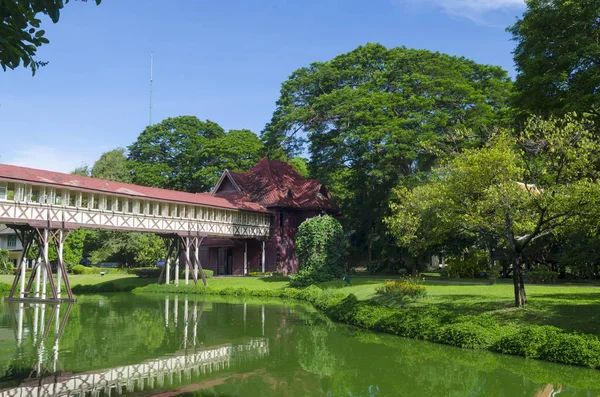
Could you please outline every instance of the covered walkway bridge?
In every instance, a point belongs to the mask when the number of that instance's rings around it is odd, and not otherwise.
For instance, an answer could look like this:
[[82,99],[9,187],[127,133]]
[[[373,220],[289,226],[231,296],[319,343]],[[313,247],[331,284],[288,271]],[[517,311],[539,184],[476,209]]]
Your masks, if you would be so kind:
[[[265,242],[269,237],[272,216],[266,208],[259,204],[239,197],[217,197],[208,193],[188,193],[122,183],[74,175],[0,164],[0,221],[15,230],[24,247],[19,270],[16,275],[9,298],[15,300],[62,301],[73,301],[63,257],[63,248],[70,231],[81,228],[150,232],[162,236],[168,244],[165,279],[169,283],[170,267],[173,258],[175,269],[175,285],[178,281],[180,260],[185,268],[185,283],[189,283],[189,275],[196,283],[199,276],[206,282],[202,269],[199,252],[203,239],[213,237],[220,238],[255,239],[262,242],[262,263],[265,262]],[[33,242],[37,242],[42,260],[34,266],[27,281],[26,259]],[[57,255],[57,279],[54,283],[49,257],[49,246],[55,244]],[[247,251],[243,259],[247,263]],[[66,296],[62,296],[63,287]]]

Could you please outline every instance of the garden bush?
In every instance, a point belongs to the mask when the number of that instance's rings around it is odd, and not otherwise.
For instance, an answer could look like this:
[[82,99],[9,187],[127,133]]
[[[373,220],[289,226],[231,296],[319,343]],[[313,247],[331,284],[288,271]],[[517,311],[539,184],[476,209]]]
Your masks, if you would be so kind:
[[12,274],[13,272],[12,265],[13,267],[12,261],[11,263],[9,259],[10,257],[10,253],[8,250],[4,249],[0,249],[0,274]]
[[533,283],[545,283],[543,284],[555,283],[560,273],[546,270],[536,270],[534,271],[530,271],[528,274],[529,281]]
[[158,279],[160,275],[162,269],[157,267],[150,267],[148,268],[139,268],[135,270],[135,273],[138,277],[143,278],[154,278]]
[[433,341],[440,343],[463,348],[476,349],[486,349],[493,345],[497,340],[499,336],[495,329],[490,329],[475,323],[467,322],[460,322],[439,327],[433,335]]
[[106,269],[94,267],[88,267],[81,265],[76,265],[71,268],[71,272],[76,275],[82,275],[99,274],[102,272],[106,272]]
[[343,230],[341,224],[334,218],[328,215],[324,215],[308,219],[301,224],[298,229],[295,240],[296,246],[296,253],[299,263],[299,269],[298,273],[292,277],[291,284],[294,287],[301,287],[324,281],[330,280],[343,274],[342,260],[346,249],[346,242]]
[[386,282],[383,286],[376,288],[376,293],[381,296],[389,297],[395,299],[403,299],[407,298],[415,300],[418,299],[423,298],[428,294],[425,286],[420,283],[424,280],[419,277],[405,277],[400,282],[391,280]]

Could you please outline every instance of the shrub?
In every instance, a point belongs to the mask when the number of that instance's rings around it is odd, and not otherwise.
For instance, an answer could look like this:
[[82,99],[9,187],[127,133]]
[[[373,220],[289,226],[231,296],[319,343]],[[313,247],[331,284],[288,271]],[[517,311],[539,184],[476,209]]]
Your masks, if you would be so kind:
[[493,328],[489,329],[478,324],[467,322],[461,322],[447,325],[440,327],[434,334],[432,339],[436,342],[464,348],[475,349],[484,349],[488,348],[494,344],[498,337],[498,335]]
[[299,227],[296,236],[296,252],[299,262],[299,273],[293,277],[293,286],[303,286],[312,284],[316,282],[331,280],[333,278],[342,274],[342,258],[345,252],[346,244],[344,233],[341,224],[334,218],[328,215],[311,218],[303,222]]
[[474,278],[482,272],[487,271],[487,259],[485,253],[482,251],[477,251],[475,250],[470,252],[466,258],[458,258],[448,257],[448,265],[443,269],[446,270],[449,277],[458,278]]
[[557,337],[561,330],[551,326],[530,326],[522,328],[515,332],[501,338],[496,344],[494,348],[498,352],[506,354],[515,355],[531,358],[539,358],[541,354],[543,346],[547,344],[549,340]]
[[162,269],[157,267],[150,267],[148,268],[140,268],[135,270],[135,273],[138,277],[143,278],[155,278],[157,279],[160,275]]
[[544,283],[546,284],[551,283],[555,283],[560,273],[551,271],[543,270],[537,270],[535,271],[530,271],[528,274],[529,280],[534,283]]
[[426,287],[420,284],[423,279],[416,277],[405,277],[400,282],[396,281],[387,281],[383,286],[375,288],[378,295],[394,298],[405,299],[403,298],[417,299],[425,297],[427,293]]
[[0,249],[0,274],[12,274],[13,272],[12,268],[12,264],[9,259],[10,257],[10,253],[8,250],[4,249]]
[[76,265],[71,268],[72,273],[76,275],[88,274],[87,271],[88,271],[86,267],[82,265]]

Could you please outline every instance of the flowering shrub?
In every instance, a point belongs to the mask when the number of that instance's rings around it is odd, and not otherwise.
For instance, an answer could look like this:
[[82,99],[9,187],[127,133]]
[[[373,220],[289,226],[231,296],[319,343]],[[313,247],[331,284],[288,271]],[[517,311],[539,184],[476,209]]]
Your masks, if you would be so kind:
[[376,291],[378,295],[399,298],[404,298],[417,299],[425,297],[427,293],[426,288],[421,283],[424,279],[420,277],[407,277],[397,281],[387,281],[384,286],[377,287]]

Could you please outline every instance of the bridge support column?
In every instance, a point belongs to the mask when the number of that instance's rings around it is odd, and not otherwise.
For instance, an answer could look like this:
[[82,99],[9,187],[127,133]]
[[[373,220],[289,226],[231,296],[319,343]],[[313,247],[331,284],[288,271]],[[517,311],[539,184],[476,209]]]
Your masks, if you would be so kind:
[[262,244],[262,250],[261,254],[262,264],[262,270],[261,268],[262,273],[265,273],[265,257],[266,259],[265,250],[265,242],[263,239]]
[[179,285],[179,269],[180,255],[181,251],[179,248],[177,251],[177,256],[175,259],[175,276],[174,285],[177,286]]
[[60,229],[50,234],[54,242],[57,254],[57,274],[56,295],[57,299],[61,299],[61,279],[64,284],[65,292],[67,293],[68,299],[72,300],[73,298],[71,289],[66,270],[64,263],[64,244],[69,235],[70,231],[66,231],[62,229]]
[[247,245],[247,241],[244,241],[244,275],[248,274],[248,261],[247,250],[248,252]]
[[20,241],[23,248],[20,260],[20,267],[13,282],[8,298],[13,299],[16,292],[17,286],[19,286],[19,298],[24,299],[26,292],[26,285],[25,281],[26,277],[26,271],[27,257],[34,241],[34,234],[32,230],[28,228],[21,228],[14,226],[12,228]]
[[200,248],[202,243],[204,239],[204,236],[203,236],[193,238],[194,252],[195,252],[194,271],[196,279],[196,284],[198,279],[198,273],[203,281],[204,286],[208,285],[206,277],[204,273],[202,265],[200,259]]
[[165,279],[165,284],[170,284],[171,278],[170,272],[171,270],[171,257],[177,243],[177,239],[170,236],[161,236],[166,246],[167,250],[167,255],[165,259],[165,263],[163,269],[162,269],[158,279],[158,284],[162,284],[163,276]]
[[42,249],[38,239],[38,255],[36,260],[35,271],[35,297],[38,298],[40,297],[41,278],[42,264],[41,266],[42,260],[42,252],[41,254]]

